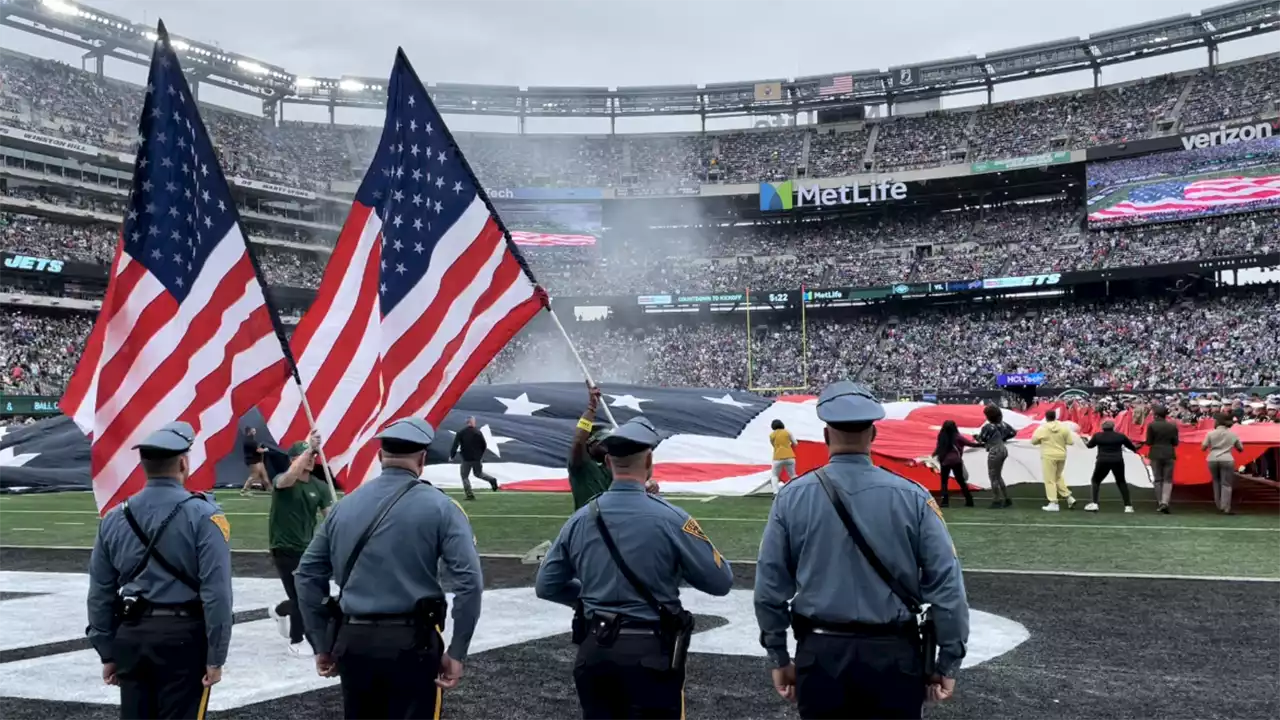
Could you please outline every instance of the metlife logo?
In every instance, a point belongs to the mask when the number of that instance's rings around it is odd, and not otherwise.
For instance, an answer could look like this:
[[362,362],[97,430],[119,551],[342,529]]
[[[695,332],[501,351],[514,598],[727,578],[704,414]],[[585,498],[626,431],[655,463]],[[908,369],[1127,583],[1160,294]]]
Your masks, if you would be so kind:
[[1180,138],[1184,150],[1200,149],[1233,144],[1272,137],[1274,128],[1268,123],[1229,128],[1224,125],[1216,130],[1185,135]]
[[829,188],[823,188],[816,184],[805,186],[788,181],[776,183],[759,183],[759,207],[762,212],[787,211],[794,208],[811,207],[822,208],[879,203],[887,201],[905,199],[908,191],[905,183],[885,180],[878,183],[855,183]]

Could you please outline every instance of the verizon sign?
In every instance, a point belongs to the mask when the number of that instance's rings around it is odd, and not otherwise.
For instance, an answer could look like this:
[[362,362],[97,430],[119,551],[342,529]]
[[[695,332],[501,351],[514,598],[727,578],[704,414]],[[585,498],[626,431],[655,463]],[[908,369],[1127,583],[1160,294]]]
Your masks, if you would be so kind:
[[1257,123],[1259,124],[1230,128],[1223,126],[1216,130],[1185,135],[1180,138],[1184,150],[1200,149],[1249,141],[1272,137],[1273,129],[1269,123]]

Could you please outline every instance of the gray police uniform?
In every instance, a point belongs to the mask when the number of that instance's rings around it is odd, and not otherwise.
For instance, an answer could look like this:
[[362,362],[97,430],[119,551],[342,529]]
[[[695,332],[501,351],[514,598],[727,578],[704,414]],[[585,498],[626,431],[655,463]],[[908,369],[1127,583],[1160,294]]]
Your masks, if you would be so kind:
[[[682,717],[684,665],[672,669],[674,646],[669,619],[665,631],[658,613],[620,571],[602,537],[592,508],[596,506],[623,560],[670,618],[681,616],[679,584],[682,579],[698,590],[717,596],[727,595],[732,585],[732,570],[693,518],[683,510],[645,491],[643,483],[615,479],[609,489],[572,515],[549,550],[535,580],[537,597],[577,608],[580,614],[575,623],[585,619],[582,633],[575,632],[579,647],[573,674],[584,718]],[[626,456],[654,448],[661,439],[648,420],[636,417],[601,441],[609,455]]]
[[[187,491],[179,478],[151,477],[144,488],[111,511],[102,520],[90,559],[87,636],[104,664],[114,663],[121,690],[121,718],[202,718],[210,691],[201,684],[207,666],[221,667],[227,655],[232,626],[232,600],[229,524],[211,496]],[[195,436],[189,424],[179,422],[167,425],[135,446],[145,457],[159,459],[186,454]],[[126,516],[126,508],[147,540],[138,537]],[[153,538],[156,550],[149,556],[145,549]]]
[[[775,668],[790,663],[786,640],[787,627],[794,626],[798,644],[795,660],[797,702],[801,717],[888,718],[921,717],[926,681],[916,618],[878,575],[852,539],[814,473],[806,473],[784,487],[777,496],[765,529],[756,570],[755,605],[762,641]],[[920,602],[932,604],[939,646],[936,673],[954,677],[965,654],[969,613],[960,566],[942,516],[928,493],[917,484],[875,467],[867,454],[837,454],[825,469],[839,496],[871,548],[894,577]],[[884,418],[883,408],[864,387],[842,381],[827,388],[819,398],[817,417],[829,424],[866,423]]]
[[[295,573],[296,588],[308,637],[317,652],[334,655],[341,678],[345,716],[368,718],[437,718],[442,697],[434,682],[440,670],[446,609],[440,570],[447,572],[449,591],[455,592],[452,640],[447,652],[455,660],[464,661],[480,614],[483,578],[471,526],[460,506],[439,490],[404,469],[389,468],[337,503],[315,534]],[[424,420],[409,418],[396,421],[378,435],[385,449],[399,453],[426,450],[435,432]],[[347,578],[347,564],[358,541],[389,506],[389,510],[373,531]],[[331,577],[340,587],[339,614],[328,604]],[[330,623],[336,613],[342,617],[335,633]]]

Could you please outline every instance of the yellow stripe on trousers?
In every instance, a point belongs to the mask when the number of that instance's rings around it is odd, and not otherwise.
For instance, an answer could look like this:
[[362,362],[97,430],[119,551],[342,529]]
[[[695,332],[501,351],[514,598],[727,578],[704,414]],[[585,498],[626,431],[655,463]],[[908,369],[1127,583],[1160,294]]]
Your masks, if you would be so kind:
[[[436,693],[435,706],[433,720],[440,720],[442,705],[442,697],[443,689],[437,686]],[[442,628],[441,626],[437,626],[436,629],[441,642],[443,645]],[[434,682],[435,678],[430,680]]]
[[196,718],[196,720],[204,720],[207,708],[211,687],[205,687],[203,691]]

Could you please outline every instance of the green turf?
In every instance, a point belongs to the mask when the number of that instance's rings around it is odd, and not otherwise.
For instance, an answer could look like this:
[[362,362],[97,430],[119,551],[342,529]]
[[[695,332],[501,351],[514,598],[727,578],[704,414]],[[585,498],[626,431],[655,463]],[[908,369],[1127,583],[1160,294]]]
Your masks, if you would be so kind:
[[[1176,504],[1173,515],[1156,515],[1149,491],[1136,491],[1137,514],[1122,514],[1118,500],[1104,494],[1102,512],[1064,511],[1056,514],[1042,513],[1036,487],[1017,488],[1018,504],[1007,510],[988,510],[980,497],[976,508],[953,507],[945,511],[960,558],[971,568],[1280,577],[1280,515],[1273,504],[1245,506],[1239,516],[1223,517],[1201,500]],[[539,541],[554,538],[572,506],[568,494],[545,493],[478,493],[477,500],[463,504],[471,518],[482,553],[523,553]],[[0,497],[0,545],[21,545],[87,547],[93,544],[97,521],[92,495],[85,492]],[[713,498],[668,496],[696,517],[721,551],[732,560],[754,559],[771,498]],[[232,545],[239,550],[264,550],[269,499],[264,494],[244,499],[234,492],[220,492],[218,498],[232,524]]]

